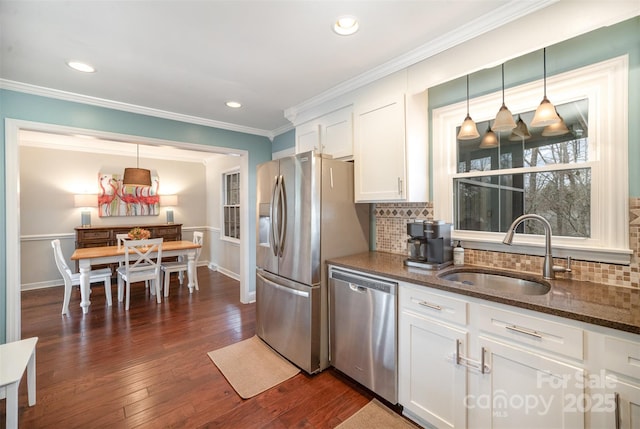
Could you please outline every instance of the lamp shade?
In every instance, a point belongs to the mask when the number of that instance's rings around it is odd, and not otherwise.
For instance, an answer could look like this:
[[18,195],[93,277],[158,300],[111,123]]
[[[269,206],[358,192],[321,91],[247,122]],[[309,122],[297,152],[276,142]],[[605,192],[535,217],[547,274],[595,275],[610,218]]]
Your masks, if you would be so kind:
[[509,140],[512,141],[526,140],[531,138],[531,134],[528,129],[524,121],[519,117],[518,121],[516,122],[517,126],[512,131],[511,135],[509,136]]
[[533,127],[541,127],[553,124],[560,121],[554,106],[545,95],[542,101],[536,110],[534,117],[530,125]]
[[128,185],[151,186],[151,174],[150,170],[146,169],[134,168],[125,168],[124,173],[123,180],[123,184]]
[[483,149],[493,148],[498,146],[498,139],[496,135],[491,129],[492,128],[488,128],[485,134],[482,139],[481,143],[479,147]]
[[169,207],[173,207],[177,206],[178,202],[178,196],[174,194],[170,195],[160,195],[160,205],[162,206]]
[[556,136],[563,135],[569,133],[569,130],[564,121],[560,115],[558,115],[560,121],[547,126],[542,131],[541,135],[546,137],[551,136]]
[[458,134],[456,139],[463,140],[469,140],[477,138],[480,136],[475,123],[470,116],[469,111],[469,74],[466,77],[466,87],[467,95],[466,99],[467,109],[467,114],[461,126]]
[[90,208],[98,206],[98,198],[97,194],[75,194],[74,197],[74,207],[81,208]]
[[457,138],[460,140],[468,140],[478,138],[480,137],[477,127],[475,123],[468,114],[460,127],[460,129]]
[[492,129],[495,132],[512,131],[517,126],[515,122],[511,113],[504,103],[503,103],[495,119]]

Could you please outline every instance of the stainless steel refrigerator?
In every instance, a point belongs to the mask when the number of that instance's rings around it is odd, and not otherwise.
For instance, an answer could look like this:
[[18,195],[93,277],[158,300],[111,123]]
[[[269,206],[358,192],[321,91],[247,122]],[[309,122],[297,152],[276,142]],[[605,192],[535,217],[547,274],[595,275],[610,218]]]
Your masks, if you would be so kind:
[[328,366],[327,268],[324,263],[328,259],[369,250],[369,204],[354,204],[353,183],[353,163],[329,159],[313,152],[302,154],[261,164],[257,168],[256,330],[258,336],[283,356],[308,373],[319,372]]

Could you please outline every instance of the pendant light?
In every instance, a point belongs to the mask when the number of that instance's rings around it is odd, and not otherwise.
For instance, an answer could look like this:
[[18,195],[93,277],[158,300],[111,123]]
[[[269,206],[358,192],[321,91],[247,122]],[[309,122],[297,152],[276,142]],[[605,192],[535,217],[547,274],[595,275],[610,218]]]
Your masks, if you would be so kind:
[[516,124],[511,113],[507,107],[506,107],[504,99],[505,95],[504,84],[504,62],[502,65],[502,105],[498,112],[492,127],[492,131],[497,132],[510,131],[516,128]]
[[467,90],[467,114],[461,126],[458,134],[457,139],[462,140],[469,140],[477,138],[480,136],[475,123],[472,119],[469,114],[469,74],[466,78]]
[[489,125],[485,134],[482,139],[481,144],[478,146],[482,149],[487,149],[497,147],[499,143],[498,140],[497,135],[492,131],[490,126]]
[[543,76],[544,92],[544,96],[542,101],[536,110],[534,117],[530,125],[533,127],[540,127],[550,125],[559,122],[560,120],[557,114],[554,106],[548,99],[546,93],[546,47],[543,50],[543,62],[544,72]]
[[516,127],[512,131],[511,135],[509,136],[509,140],[512,141],[526,140],[532,137],[525,123],[519,115]]
[[151,175],[150,170],[146,169],[139,169],[139,145],[136,145],[137,151],[137,168],[125,168],[124,173],[123,180],[123,184],[127,185],[151,186]]
[[569,130],[564,121],[562,117],[558,114],[560,121],[556,123],[546,126],[542,131],[541,135],[546,137],[553,136],[558,136],[563,135],[569,133]]

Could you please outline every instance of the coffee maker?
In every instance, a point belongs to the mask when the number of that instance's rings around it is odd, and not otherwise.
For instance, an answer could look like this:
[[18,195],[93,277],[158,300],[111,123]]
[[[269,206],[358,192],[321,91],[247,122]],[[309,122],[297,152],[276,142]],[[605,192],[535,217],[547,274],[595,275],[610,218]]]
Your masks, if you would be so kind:
[[408,258],[404,261],[405,265],[410,266],[438,270],[451,264],[453,257],[453,251],[451,239],[452,224],[439,220],[417,220],[407,223],[407,233],[410,237],[407,241],[407,248]]

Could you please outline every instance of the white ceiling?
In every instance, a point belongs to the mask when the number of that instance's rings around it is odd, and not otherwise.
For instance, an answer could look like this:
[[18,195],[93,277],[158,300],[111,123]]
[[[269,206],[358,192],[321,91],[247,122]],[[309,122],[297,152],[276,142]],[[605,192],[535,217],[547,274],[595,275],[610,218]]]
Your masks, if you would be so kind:
[[[0,0],[0,87],[27,89],[33,86],[61,91],[57,95],[81,94],[87,102],[110,100],[117,103],[113,107],[125,109],[144,108],[150,113],[182,115],[187,120],[271,137],[292,127],[283,112],[302,104],[306,106],[321,95],[336,94],[343,88],[367,83],[385,73],[390,73],[548,5],[557,0],[476,0],[274,1],[270,0],[198,1],[182,0],[130,1],[12,1]],[[337,36],[331,28],[336,17],[343,14],[357,15],[361,31],[350,37]],[[96,67],[97,73],[83,74],[70,69],[64,63],[70,59],[82,60]],[[230,110],[224,103],[231,99],[243,102],[242,109]]]

